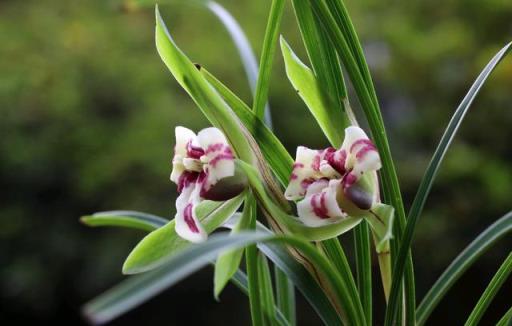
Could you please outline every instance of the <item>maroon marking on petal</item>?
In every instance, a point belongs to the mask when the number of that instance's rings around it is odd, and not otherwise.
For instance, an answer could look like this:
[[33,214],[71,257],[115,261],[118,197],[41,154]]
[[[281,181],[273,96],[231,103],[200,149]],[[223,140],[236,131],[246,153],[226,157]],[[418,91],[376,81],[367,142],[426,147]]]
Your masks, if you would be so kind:
[[210,190],[211,186],[212,185],[208,185],[206,181],[207,181],[208,173],[209,172],[208,169],[207,170],[200,173],[197,179],[197,183],[201,185],[200,193],[200,197],[204,198],[206,193]]
[[181,193],[183,189],[187,187],[192,183],[196,182],[199,176],[199,173],[195,172],[188,171],[184,171],[180,176],[178,180],[178,193]]
[[299,162],[295,162],[292,167],[294,169],[303,168],[304,166],[304,164]]
[[184,216],[184,219],[191,232],[195,233],[199,233],[200,232],[193,218],[193,210],[192,212],[193,207],[192,203],[188,203],[183,212]]
[[357,182],[357,176],[349,172],[343,178],[342,183],[344,188],[347,188],[351,186],[355,183]]
[[362,159],[367,153],[372,151],[376,151],[376,148],[373,146],[366,145],[358,151],[356,155],[356,157],[358,161],[362,160]]
[[319,171],[321,160],[323,156],[323,152],[322,150],[318,150],[317,153],[314,158],[312,163],[311,164],[311,168],[316,171]]
[[294,173],[292,173],[290,177],[290,180],[294,180],[298,179],[298,175]]
[[345,150],[339,150],[341,151],[337,151],[333,152],[331,151],[327,152],[325,157],[328,162],[331,166],[333,168],[339,173],[342,175],[344,175],[346,171],[345,167],[346,157],[347,155]]
[[307,189],[312,183],[316,181],[314,178],[306,178],[308,179],[304,179],[301,183],[301,187],[304,189]]
[[326,194],[327,193],[323,192],[322,193],[313,195],[311,198],[310,203],[313,208],[313,211],[315,215],[322,219],[326,219],[329,218],[328,214],[328,210],[326,206]]
[[356,147],[360,145],[362,145],[369,146],[375,148],[375,145],[368,139],[359,139],[353,143],[350,149],[350,152],[353,152]]
[[215,167],[218,162],[222,160],[233,160],[234,158],[232,154],[230,153],[225,153],[223,154],[219,154],[209,161],[209,165],[210,165],[213,167]]
[[195,146],[192,144],[192,140],[189,140],[186,147],[187,149],[187,153],[188,157],[195,159],[198,159],[205,154],[204,150],[201,147]]
[[206,154],[210,154],[209,153],[221,150],[225,147],[225,144],[221,143],[214,143],[209,145],[206,150]]

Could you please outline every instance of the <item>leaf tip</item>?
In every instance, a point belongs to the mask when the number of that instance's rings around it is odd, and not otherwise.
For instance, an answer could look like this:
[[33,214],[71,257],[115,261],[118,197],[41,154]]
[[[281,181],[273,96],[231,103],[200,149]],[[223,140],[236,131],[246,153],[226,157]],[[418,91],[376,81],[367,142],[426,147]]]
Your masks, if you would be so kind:
[[85,225],[90,226],[90,221],[93,217],[89,215],[84,215],[86,216],[82,216],[79,218],[79,222]]

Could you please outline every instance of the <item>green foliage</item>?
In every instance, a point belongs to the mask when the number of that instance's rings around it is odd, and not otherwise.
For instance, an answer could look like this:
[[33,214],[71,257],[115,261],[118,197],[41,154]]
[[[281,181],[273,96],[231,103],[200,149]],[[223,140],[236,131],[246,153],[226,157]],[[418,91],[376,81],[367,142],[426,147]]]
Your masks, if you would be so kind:
[[[1,285],[9,310],[20,305],[27,313],[50,314],[60,302],[57,286],[73,278],[81,279],[69,295],[86,298],[115,279],[125,250],[140,234],[124,232],[86,231],[71,218],[78,212],[89,212],[119,207],[155,211],[170,219],[174,214],[170,204],[175,195],[167,179],[173,125],[204,126],[206,122],[163,69],[151,46],[154,21],[150,11],[118,12],[113,2],[91,1],[74,4],[53,0],[41,4],[31,0],[23,2],[8,1],[0,5],[0,56],[0,105],[3,109],[0,175],[5,192],[0,211],[3,219]],[[360,74],[356,95],[373,97],[371,69],[380,97],[367,101],[363,111],[380,103],[405,200],[414,198],[423,168],[430,158],[431,145],[437,141],[452,106],[467,87],[467,83],[506,40],[512,5],[503,1],[454,1],[438,4],[418,2],[394,6],[377,0],[346,1],[361,38],[370,69],[366,67],[360,46],[340,1],[319,1],[328,11],[327,20],[311,14],[309,1],[292,1],[299,24],[294,23],[290,11],[284,11],[281,29],[300,57],[308,58],[314,79],[333,96],[333,114],[350,111],[337,48],[327,46],[336,35],[319,26],[333,21],[347,41],[346,53],[353,55],[353,76]],[[497,216],[508,208],[512,181],[508,140],[511,103],[509,93],[511,62],[506,60],[481,94],[486,110],[474,110],[446,157],[445,163],[417,227],[414,240],[417,283],[424,290],[434,279],[426,271],[442,269],[480,227],[489,223],[481,217]],[[274,112],[275,135],[249,109],[251,94],[240,71],[250,65],[234,60],[236,49],[228,40],[220,24],[206,12],[185,5],[183,1],[171,1],[166,16],[173,27],[173,37],[202,68],[194,77],[202,76],[210,85],[226,104],[254,137],[277,180],[286,185],[292,160],[285,147],[291,152],[298,143],[317,148],[327,143],[286,80],[284,65],[278,55],[272,71],[272,87],[268,93]],[[263,41],[263,28],[270,2],[219,2],[237,17],[254,45],[273,43]],[[483,249],[450,266],[419,307],[417,321],[424,322],[456,280],[475,262]],[[369,233],[357,228],[355,253],[360,272],[361,303],[366,321],[381,322],[372,312],[367,269],[371,265]],[[88,225],[132,227],[147,231],[167,220],[138,213],[125,211],[90,215],[81,220]],[[327,323],[339,323],[334,308],[305,268],[302,280],[283,266],[286,275],[295,275],[299,290],[312,289],[306,297]],[[343,272],[342,250],[333,244],[324,253],[347,283],[347,291],[353,291],[350,271]],[[465,318],[472,307],[463,301],[450,306],[450,315],[456,322]],[[384,175],[384,192],[387,204],[397,198],[388,161],[388,176]],[[277,296],[276,322],[281,323],[288,318]],[[435,323],[445,319],[447,308],[440,307],[430,320]],[[398,205],[397,231],[406,227]],[[105,314],[110,319],[128,310],[116,308]],[[245,276],[236,270],[233,281],[243,285]],[[397,234],[391,249],[396,253],[403,235]],[[61,264],[47,265],[48,257],[58,256]],[[413,239],[411,231],[405,233],[405,249]],[[495,265],[484,259],[477,263],[484,268]],[[267,74],[273,60],[262,59]],[[297,24],[300,28],[304,49],[298,43]],[[259,250],[269,255],[267,244],[259,244]],[[356,116],[361,117],[358,102],[353,100]],[[124,301],[138,290],[119,295]],[[508,250],[507,244],[492,251]],[[374,130],[378,119],[369,124]],[[252,45],[244,43],[246,53]],[[195,95],[195,86],[187,85]],[[474,296],[476,289],[467,287]],[[204,67],[215,73],[217,80]],[[289,255],[289,264],[296,261]]]
[[[179,253],[182,249],[190,246],[190,242],[178,236],[175,230],[174,223],[174,219],[164,226],[148,234],[132,251],[125,261],[123,267],[123,273],[128,274],[133,274],[142,272],[153,269],[158,266],[162,265],[169,256]],[[239,196],[225,202],[203,202],[196,210],[197,217],[204,227],[206,232],[210,233],[220,226],[237,211],[243,200],[243,193]]]

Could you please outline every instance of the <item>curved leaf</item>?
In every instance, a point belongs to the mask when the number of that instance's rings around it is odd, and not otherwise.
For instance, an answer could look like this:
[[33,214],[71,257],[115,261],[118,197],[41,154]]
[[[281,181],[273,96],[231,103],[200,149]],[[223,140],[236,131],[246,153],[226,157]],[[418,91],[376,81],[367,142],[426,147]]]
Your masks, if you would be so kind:
[[133,228],[148,231],[152,231],[164,225],[169,222],[169,220],[150,214],[133,211],[126,211],[120,210],[118,211],[108,211],[95,213],[91,215],[81,217],[80,221],[85,224],[92,227],[103,226],[117,226]]
[[417,321],[418,325],[423,325],[444,296],[457,280],[463,275],[465,271],[473,265],[477,259],[493,246],[494,244],[512,231],[512,213],[511,211],[490,226],[483,232],[465,248],[442,274],[422,300],[417,310]]
[[455,112],[444,133],[425,172],[409,212],[405,229],[397,258],[394,264],[392,285],[390,295],[390,301],[386,315],[386,325],[391,325],[398,312],[400,285],[404,270],[406,259],[410,249],[416,224],[422,211],[427,198],[437,173],[444,157],[464,117],[476,96],[489,76],[499,63],[510,50],[512,43],[509,43],[498,52],[490,61],[477,78]]
[[[142,239],[131,252],[125,261],[123,267],[123,274],[133,274],[138,273],[152,269],[160,265],[162,260],[178,253],[184,249],[193,245],[186,240],[178,236],[175,230],[174,219],[164,226],[152,232]],[[241,194],[236,197],[225,202],[220,203],[207,201],[198,206],[196,213],[206,232],[211,233],[233,215],[243,202],[244,194]]]
[[155,37],[157,50],[161,58],[180,85],[184,88],[211,123],[222,131],[237,154],[240,158],[246,161],[252,162],[255,158],[241,124],[237,117],[226,104],[223,100],[203,78],[195,66],[177,46],[168,31],[158,9],[158,6],[155,7],[156,21],[156,26]]
[[223,98],[232,109],[247,129],[253,136],[258,144],[266,160],[276,175],[282,185],[287,185],[292,169],[293,159],[280,141],[275,135],[251,110],[248,106],[206,69],[201,66],[200,71],[205,78]]
[[[253,110],[258,118],[263,118],[265,113],[265,105],[268,99],[270,79],[276,46],[279,33],[279,29],[283,12],[285,0],[273,0],[272,2],[264,39],[260,61],[260,64],[256,88],[254,97]],[[267,123],[271,129],[272,125]]]
[[250,184],[263,210],[273,218],[281,225],[287,229],[289,234],[298,235],[310,241],[320,241],[332,238],[344,233],[350,230],[360,223],[364,219],[361,217],[348,217],[336,222],[330,224],[317,227],[311,227],[306,225],[299,221],[297,217],[290,215],[283,211],[280,207],[276,205],[268,195],[254,168],[242,161],[236,159],[236,165],[246,173]]
[[[218,253],[230,249],[241,248],[252,243],[259,242],[261,250],[290,277],[317,311],[322,320],[328,325],[340,325],[341,321],[332,306],[319,287],[316,281],[307,273],[305,269],[290,256],[283,247],[286,242],[293,245],[298,244],[288,238],[277,237],[269,233],[260,231],[255,233],[248,233],[233,235],[214,235],[206,242],[189,247],[170,258],[162,267],[150,272],[130,278],[86,305],[83,312],[91,320],[98,324],[107,322],[139,305],[185,277],[209,263]],[[246,276],[240,273],[235,274],[236,283],[243,286],[243,290],[247,290]],[[312,248],[301,241],[301,246]],[[320,265],[325,266],[328,262],[323,260]],[[279,310],[277,316],[278,320],[282,314]]]
[[[221,292],[238,269],[245,249],[234,249],[220,254],[215,263],[214,278],[214,294],[215,298],[218,298]],[[243,210],[242,216],[237,223],[232,229],[231,233],[234,234],[238,233],[244,230],[248,230],[251,223],[251,211],[253,205],[248,205],[248,201],[246,200]]]
[[331,98],[325,91],[322,86],[313,73],[295,54],[282,36],[281,39],[281,48],[286,68],[287,75],[295,90],[305,103],[314,117],[331,144],[336,147],[340,147],[344,137],[344,127],[349,125],[348,119],[344,112],[339,108],[335,106]]
[[465,324],[465,326],[476,326],[480,321],[483,315],[499,290],[508,277],[512,271],[512,252],[511,252],[500,267],[485,290]]
[[512,322],[512,307],[509,308],[509,309],[497,323],[496,326],[510,326],[510,325]]

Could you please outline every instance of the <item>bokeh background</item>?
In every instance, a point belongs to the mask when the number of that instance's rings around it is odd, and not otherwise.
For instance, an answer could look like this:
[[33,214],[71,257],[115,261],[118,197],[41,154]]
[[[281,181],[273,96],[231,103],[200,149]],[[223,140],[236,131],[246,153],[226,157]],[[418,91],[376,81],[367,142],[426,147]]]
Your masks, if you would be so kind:
[[[121,263],[144,233],[119,229],[90,229],[77,222],[80,215],[111,209],[133,209],[171,218],[176,187],[168,180],[175,125],[185,125],[196,130],[208,124],[160,61],[154,46],[154,9],[126,10],[121,1],[5,0],[0,2],[0,322],[86,324],[80,315],[80,305],[121,280]],[[364,46],[377,87],[405,199],[409,204],[429,159],[453,111],[481,69],[498,49],[512,39],[512,2],[503,0],[398,1],[366,0],[346,0]],[[414,244],[418,300],[465,245],[488,225],[512,208],[512,128],[512,59],[508,58],[501,64],[479,95],[446,159],[420,222]],[[231,285],[216,303],[212,294],[212,270],[207,268],[111,324],[115,325],[249,325],[248,300]],[[249,103],[251,98],[241,63],[226,31],[210,13],[183,1],[161,7],[168,25],[179,44],[192,59],[212,71]],[[326,146],[326,141],[287,80],[282,60],[278,52],[272,76],[270,99],[276,132],[292,153],[298,144],[314,147]],[[509,237],[484,256],[457,284],[432,316],[431,323],[461,324],[512,245]],[[219,0],[241,23],[259,57],[270,1]],[[305,59],[293,13],[288,2],[281,31]],[[509,307],[512,288],[510,280],[490,309],[485,324],[492,324]],[[300,299],[299,318],[302,326],[320,324],[310,308]],[[350,234],[343,239],[350,249]],[[382,311],[379,299],[375,310]]]

